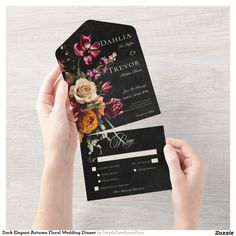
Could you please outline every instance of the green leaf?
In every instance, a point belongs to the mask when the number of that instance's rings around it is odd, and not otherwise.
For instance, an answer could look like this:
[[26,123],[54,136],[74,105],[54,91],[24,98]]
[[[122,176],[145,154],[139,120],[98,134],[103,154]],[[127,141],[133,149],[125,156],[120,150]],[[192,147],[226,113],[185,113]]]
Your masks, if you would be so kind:
[[104,140],[107,136],[107,133],[102,133],[102,137]]
[[90,145],[91,144],[91,140],[89,136],[87,138],[87,144]]
[[89,144],[87,145],[91,153],[92,153],[94,149],[93,145]]
[[99,140],[97,139],[93,139],[95,140],[92,140],[91,144],[94,146],[96,146],[96,145]]
[[101,124],[100,123],[100,127],[102,130],[106,130],[106,129],[105,125]]
[[81,58],[78,59],[77,68],[77,76],[80,76],[81,73],[80,68],[80,62]]
[[87,109],[96,109],[100,104],[100,102],[95,102],[97,103],[91,103],[87,105]]
[[66,78],[72,81],[74,80],[74,75],[70,72],[65,72],[65,74]]
[[80,76],[81,74],[81,78],[86,78],[85,74],[82,72],[81,72]]

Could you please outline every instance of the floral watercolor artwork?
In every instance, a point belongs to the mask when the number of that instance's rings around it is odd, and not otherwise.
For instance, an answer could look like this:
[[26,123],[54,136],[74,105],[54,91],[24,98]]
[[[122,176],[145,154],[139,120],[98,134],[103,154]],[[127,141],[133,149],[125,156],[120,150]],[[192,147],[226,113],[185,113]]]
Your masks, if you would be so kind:
[[[59,49],[63,55],[63,59],[59,60],[58,61],[61,70],[68,84],[69,90],[68,92],[78,132],[80,142],[86,140],[89,151],[90,159],[92,153],[97,148],[101,154],[102,150],[99,141],[106,139],[109,141],[109,138],[105,132],[100,135],[90,135],[104,131],[108,128],[114,128],[111,120],[119,116],[123,113],[123,103],[121,99],[117,97],[111,97],[107,98],[107,95],[111,93],[114,88],[113,87],[111,81],[105,81],[104,76],[108,71],[108,66],[118,59],[115,51],[110,55],[99,57],[101,52],[100,42],[96,41],[94,43],[91,35],[80,35],[77,42],[70,49],[64,43]],[[83,70],[82,72],[81,65],[83,62]]]

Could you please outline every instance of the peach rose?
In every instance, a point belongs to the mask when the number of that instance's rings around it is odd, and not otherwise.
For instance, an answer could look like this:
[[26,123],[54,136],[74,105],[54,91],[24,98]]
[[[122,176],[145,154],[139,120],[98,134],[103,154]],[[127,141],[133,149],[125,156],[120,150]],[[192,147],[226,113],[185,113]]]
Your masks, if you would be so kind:
[[104,115],[105,104],[103,100],[103,97],[99,96],[98,97],[95,102],[99,103],[98,107],[97,108],[97,112],[99,117],[102,115]]
[[75,85],[72,85],[69,90],[69,95],[70,97],[74,97],[78,103],[82,104],[87,103],[89,103],[95,100],[96,100],[97,96],[98,96],[96,92],[96,87],[95,83],[88,80],[84,78],[81,78],[77,80]]

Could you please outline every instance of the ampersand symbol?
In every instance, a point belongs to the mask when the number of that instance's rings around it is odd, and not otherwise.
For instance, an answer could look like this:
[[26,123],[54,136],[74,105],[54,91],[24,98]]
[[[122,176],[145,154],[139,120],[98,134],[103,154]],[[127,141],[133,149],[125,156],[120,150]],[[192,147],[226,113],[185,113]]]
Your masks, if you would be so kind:
[[136,51],[131,50],[130,52],[130,56],[134,56],[136,53]]

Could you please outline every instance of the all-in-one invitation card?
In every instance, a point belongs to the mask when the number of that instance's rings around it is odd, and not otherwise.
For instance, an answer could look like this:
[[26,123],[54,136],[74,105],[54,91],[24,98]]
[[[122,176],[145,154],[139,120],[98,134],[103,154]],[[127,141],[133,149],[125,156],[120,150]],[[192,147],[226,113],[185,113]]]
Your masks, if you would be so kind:
[[[106,140],[98,141],[101,148],[92,152],[92,159],[90,159],[88,154],[90,150],[85,142],[82,143],[81,147],[85,181],[86,183],[87,199],[92,200],[129,195],[137,194],[156,191],[166,190],[171,188],[168,167],[164,155],[163,150],[165,143],[165,139],[163,126],[155,127],[122,131],[118,132],[112,131],[108,133],[93,134],[88,136],[89,143],[95,140],[99,140],[102,135],[106,135]],[[96,139],[92,138],[94,135]]]
[[[115,149],[109,148],[112,139],[111,135],[116,134],[113,132],[107,134],[107,130],[126,124],[152,116],[160,114],[160,111],[154,91],[141,47],[137,35],[135,28],[129,25],[118,24],[98,21],[88,20],[71,35],[56,51],[56,56],[64,78],[67,82],[69,86],[69,96],[81,144],[87,190],[89,200],[94,199],[152,191],[167,187],[163,182],[164,175],[161,171],[167,171],[166,175],[168,178],[168,171],[163,160],[150,166],[155,167],[156,165],[160,173],[154,174],[154,169],[147,172],[138,171],[129,175],[128,167],[122,164],[131,160],[114,161],[118,167],[116,171],[120,177],[115,176],[118,185],[123,183],[128,185],[122,189],[113,187],[109,187],[108,180],[100,179],[103,186],[103,191],[99,186],[94,184],[90,168],[93,163],[99,163],[98,170],[100,171],[104,163],[98,161],[98,156],[124,152],[122,147],[127,145],[122,140],[120,148]],[[134,134],[135,144],[132,144],[130,148],[134,152],[142,147],[141,143],[138,139],[142,140],[140,130],[136,131],[124,131],[129,135]],[[143,145],[145,151],[148,142],[153,142],[152,130],[150,130]],[[144,180],[139,176],[147,175],[155,181],[152,183]],[[159,144],[163,144],[164,140],[164,136],[160,136]],[[120,141],[124,137],[117,134],[115,137]],[[140,185],[141,187],[134,191],[129,189],[135,188]],[[158,136],[161,132],[154,136],[158,141]],[[158,175],[160,178],[158,182],[156,178]],[[109,189],[105,191],[106,184]],[[156,155],[162,155],[161,151]],[[95,186],[99,190],[94,191]],[[141,157],[143,152],[138,153]],[[163,164],[163,168],[159,169]],[[121,174],[125,174],[122,178]]]

